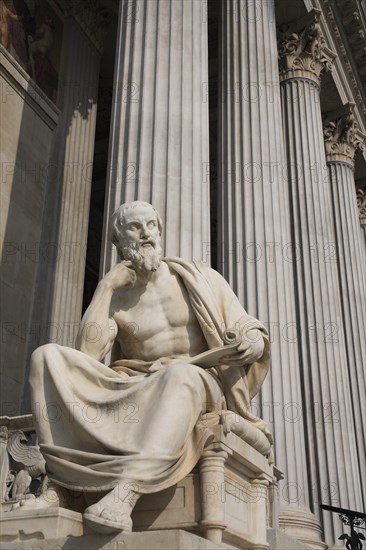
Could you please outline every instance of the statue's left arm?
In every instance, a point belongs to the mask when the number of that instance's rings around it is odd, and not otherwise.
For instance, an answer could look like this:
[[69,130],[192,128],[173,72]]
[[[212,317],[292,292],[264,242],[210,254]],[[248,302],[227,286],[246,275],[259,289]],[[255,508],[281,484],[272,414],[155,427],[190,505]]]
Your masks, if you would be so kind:
[[226,330],[234,331],[238,338],[238,356],[229,358],[232,362],[226,361],[224,366],[219,367],[220,375],[224,388],[228,409],[238,413],[242,416],[247,417],[246,412],[250,402],[260,389],[268,372],[270,359],[270,345],[268,331],[262,323],[247,313],[225,279],[217,272],[207,267],[202,268],[199,266],[201,272],[209,283],[221,312]]
[[236,354],[231,354],[224,358],[226,364],[232,366],[244,366],[259,361],[269,346],[267,330],[258,320],[252,317],[244,310],[237,297],[227,282],[218,272],[201,264],[199,268],[209,282],[217,301],[225,321],[226,329],[235,333],[238,342]]

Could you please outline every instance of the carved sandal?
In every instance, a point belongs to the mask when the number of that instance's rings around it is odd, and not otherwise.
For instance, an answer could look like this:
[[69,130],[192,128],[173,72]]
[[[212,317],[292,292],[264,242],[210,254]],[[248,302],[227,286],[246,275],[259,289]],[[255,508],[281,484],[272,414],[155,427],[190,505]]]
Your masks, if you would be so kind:
[[[101,512],[102,516],[94,513],[92,509],[98,505],[93,505],[88,508],[84,513],[83,517],[84,517],[85,524],[95,531],[104,534],[115,534],[121,532],[132,532],[132,521],[128,514],[124,513],[118,513],[121,518],[120,521],[109,519],[105,516],[108,516],[108,508],[104,508]],[[121,519],[125,517],[126,522]],[[104,518],[102,514],[107,512],[104,516]]]

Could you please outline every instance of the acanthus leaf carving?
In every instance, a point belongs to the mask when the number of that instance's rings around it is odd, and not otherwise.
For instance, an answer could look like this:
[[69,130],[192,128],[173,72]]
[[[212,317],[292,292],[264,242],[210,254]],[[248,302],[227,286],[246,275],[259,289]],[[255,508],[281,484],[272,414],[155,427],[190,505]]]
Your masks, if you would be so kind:
[[336,111],[327,114],[323,123],[323,130],[327,162],[338,161],[345,162],[354,167],[354,158],[357,150],[363,151],[365,147],[365,136],[359,129],[355,116],[355,103],[348,103]]
[[280,76],[282,80],[294,77],[304,77],[309,78],[319,84],[321,77],[323,73],[331,70],[333,62],[336,56],[327,46],[321,29],[320,22],[321,10],[313,9],[306,17],[282,27],[278,47]]
[[359,212],[359,216],[360,222],[361,225],[366,226],[366,189],[360,187],[356,189],[357,204]]

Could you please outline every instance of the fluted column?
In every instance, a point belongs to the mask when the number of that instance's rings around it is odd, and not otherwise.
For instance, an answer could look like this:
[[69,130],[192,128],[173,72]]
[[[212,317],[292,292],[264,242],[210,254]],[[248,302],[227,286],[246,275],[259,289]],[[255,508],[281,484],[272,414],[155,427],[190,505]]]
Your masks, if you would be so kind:
[[153,204],[164,220],[163,241],[166,255],[178,255],[189,260],[201,260],[203,247],[209,246],[209,179],[207,175],[208,158],[208,102],[203,92],[207,92],[208,72],[207,37],[207,20],[204,2],[192,0],[141,0],[135,4],[122,0],[120,6],[109,162],[101,271],[108,270],[116,254],[109,241],[110,221],[113,211],[124,201],[143,200]]
[[[366,487],[366,420],[365,416],[366,406],[366,349],[365,345],[366,329],[366,312],[365,275],[362,255],[364,243],[361,241],[354,175],[354,158],[356,150],[364,146],[365,137],[358,130],[354,115],[354,104],[347,104],[336,112],[329,113],[324,122],[324,132],[326,156],[331,192],[337,250],[337,261],[339,274],[342,310],[348,360],[348,373],[352,395],[351,401],[356,429],[357,454],[361,478],[360,483],[362,487]],[[366,502],[363,502],[363,510]]]
[[[320,107],[319,88],[321,75],[331,67],[331,63],[335,56],[326,46],[320,25],[320,10],[312,10],[306,17],[287,26],[280,38],[279,44],[283,118],[291,200],[292,236],[294,250],[298,250],[298,257],[294,267],[298,319],[300,337],[299,344],[307,423],[307,458],[313,493],[312,509],[318,513],[320,502],[358,510],[362,504],[360,485],[360,466],[357,459],[356,438],[351,403],[351,390],[347,366],[347,353],[343,328],[336,255],[336,239],[327,173]],[[327,513],[322,517],[325,540],[329,546],[337,540],[339,528],[337,517]]]
[[57,343],[73,346],[72,336],[76,333],[65,330],[65,323],[76,324],[81,318],[90,197],[94,146],[100,55],[96,47],[84,33],[72,16],[65,18],[64,32],[65,48],[64,55],[67,62],[62,81],[62,112],[61,131],[64,150],[61,145],[62,154],[58,156],[59,177],[61,178],[60,214],[57,241],[60,252],[57,259],[51,310],[51,318],[58,331]]
[[309,509],[310,489],[308,484],[304,437],[304,420],[297,346],[296,315],[294,304],[294,290],[291,266],[292,262],[288,191],[286,181],[283,177],[284,159],[279,77],[278,70],[274,2],[256,3],[243,0],[227,0],[220,3],[220,48],[219,80],[221,88],[219,93],[218,170],[218,268],[228,281],[249,313],[259,318],[269,329],[271,340],[271,367],[255,409],[269,424],[274,437],[275,463],[285,474],[285,480],[279,485],[280,503],[286,515],[285,524],[301,525],[305,516],[315,523],[315,532],[308,533],[308,539],[319,540],[316,523]]

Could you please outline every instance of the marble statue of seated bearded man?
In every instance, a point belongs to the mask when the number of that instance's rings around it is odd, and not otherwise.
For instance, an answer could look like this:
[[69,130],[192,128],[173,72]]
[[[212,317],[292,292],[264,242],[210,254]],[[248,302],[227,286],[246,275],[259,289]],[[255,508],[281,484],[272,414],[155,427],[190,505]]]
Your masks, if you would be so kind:
[[[160,491],[176,484],[193,469],[208,441],[212,440],[212,432],[204,417],[216,418],[217,424],[223,411],[232,411],[265,432],[264,423],[249,412],[250,401],[259,390],[268,370],[269,350],[267,331],[261,323],[247,314],[225,280],[205,263],[190,263],[178,258],[163,258],[160,243],[162,224],[157,212],[150,204],[137,201],[121,205],[113,216],[113,241],[124,260],[117,264],[100,280],[92,300],[82,320],[75,350],[50,343],[33,352],[30,378],[34,418],[41,451],[46,461],[48,477],[57,495],[60,487],[82,492],[88,504],[93,496],[99,495],[84,511],[84,521],[96,531],[107,533],[132,530],[131,512],[140,495]],[[196,357],[219,347],[221,354],[219,360],[212,355],[212,365],[202,366]],[[59,415],[51,421],[45,412],[49,403],[58,406]],[[116,359],[109,367],[100,362],[113,348]],[[235,343],[222,353],[228,334],[235,335]],[[98,337],[90,337],[90,327],[97,329]]]

